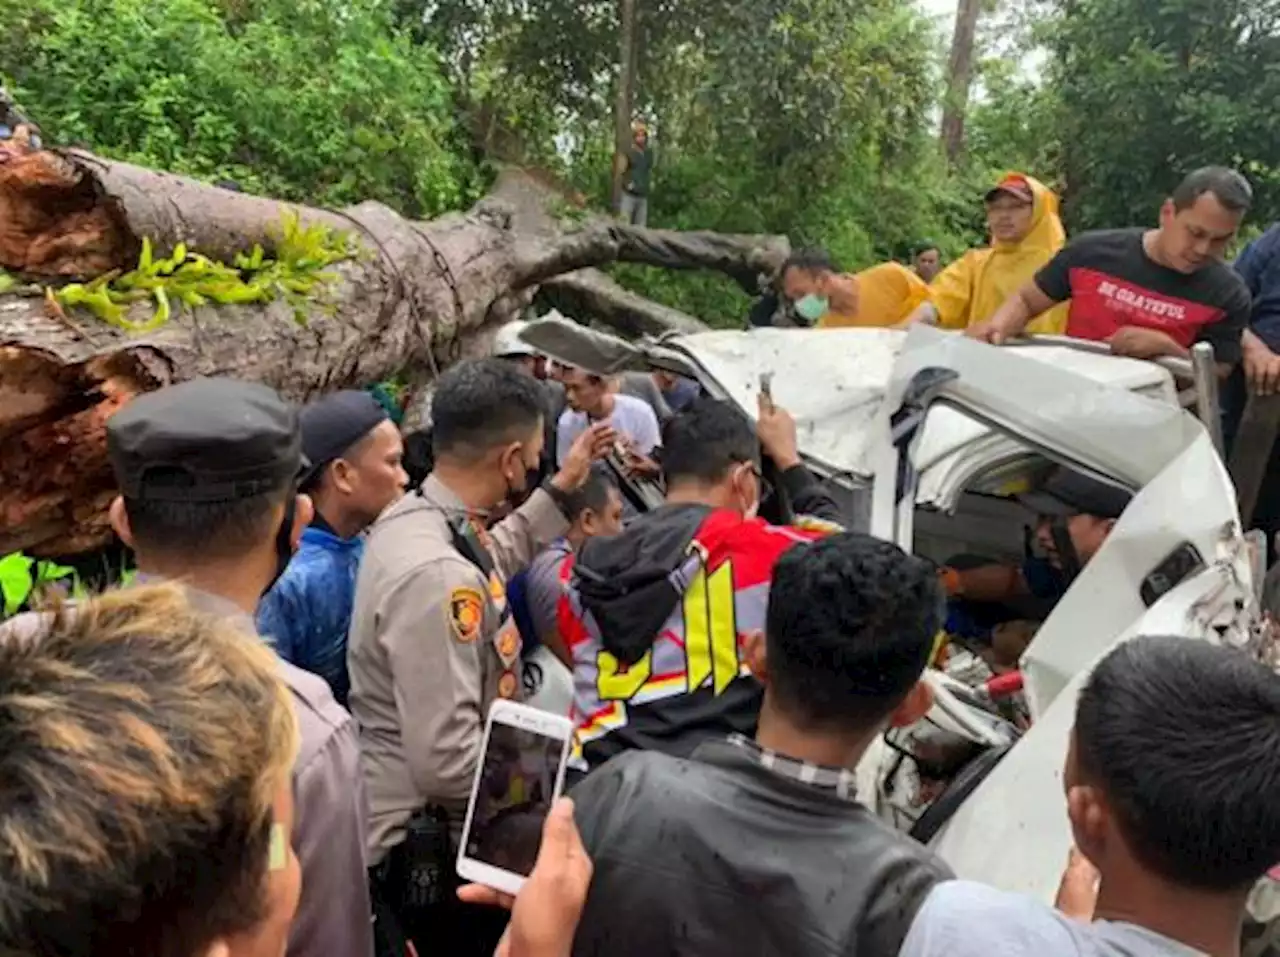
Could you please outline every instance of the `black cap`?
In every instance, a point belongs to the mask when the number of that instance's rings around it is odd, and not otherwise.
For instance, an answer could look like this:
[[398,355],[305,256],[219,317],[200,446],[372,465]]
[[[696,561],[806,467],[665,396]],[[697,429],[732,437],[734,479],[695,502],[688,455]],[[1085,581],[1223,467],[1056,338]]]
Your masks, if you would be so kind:
[[1038,490],[1019,497],[1022,504],[1038,514],[1051,517],[1067,517],[1081,514],[1113,519],[1119,518],[1132,499],[1130,493],[1114,486],[1103,483],[1071,470],[1059,469]]
[[339,457],[381,423],[389,419],[387,412],[374,396],[367,392],[356,390],[345,390],[327,395],[305,406],[299,414],[303,448],[309,467],[307,478],[312,477],[328,463]]
[[137,396],[107,421],[108,453],[119,485],[126,498],[196,502],[232,501],[256,496],[278,489],[297,478],[304,463],[296,409],[267,386],[222,378],[200,378]]

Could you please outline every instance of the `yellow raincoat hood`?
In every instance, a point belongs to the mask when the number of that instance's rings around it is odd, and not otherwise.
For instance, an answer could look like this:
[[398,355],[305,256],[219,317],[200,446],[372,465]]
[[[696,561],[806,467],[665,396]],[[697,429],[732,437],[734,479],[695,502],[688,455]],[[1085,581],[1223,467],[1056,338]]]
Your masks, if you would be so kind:
[[[1059,216],[1059,200],[1054,192],[1034,178],[1020,173],[1009,173],[1024,178],[1034,197],[1033,222],[1029,233],[1018,243],[996,243],[991,247],[971,250],[936,277],[930,288],[930,297],[939,314],[939,325],[945,328],[962,329],[987,319],[1011,296],[1037,273],[1065,244],[1065,232]],[[1069,304],[1063,303],[1031,322],[1026,330],[1030,333],[1062,334],[1065,329]]]

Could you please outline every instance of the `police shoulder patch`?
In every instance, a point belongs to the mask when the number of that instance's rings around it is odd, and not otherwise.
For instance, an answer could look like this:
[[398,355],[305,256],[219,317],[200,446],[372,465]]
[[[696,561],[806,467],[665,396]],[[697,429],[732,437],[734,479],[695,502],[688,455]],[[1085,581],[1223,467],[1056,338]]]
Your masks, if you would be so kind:
[[845,531],[841,526],[833,522],[808,514],[796,515],[792,526],[805,531],[821,534],[837,534]]
[[483,620],[485,598],[479,590],[471,587],[457,587],[452,590],[449,597],[448,610],[449,623],[455,637],[460,642],[466,644],[474,642],[479,636]]

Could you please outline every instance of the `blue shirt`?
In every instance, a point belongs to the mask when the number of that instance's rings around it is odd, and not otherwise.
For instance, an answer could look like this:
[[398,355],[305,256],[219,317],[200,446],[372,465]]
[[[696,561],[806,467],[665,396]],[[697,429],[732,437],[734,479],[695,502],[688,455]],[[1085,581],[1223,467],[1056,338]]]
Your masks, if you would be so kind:
[[312,525],[304,531],[299,548],[282,576],[260,602],[257,612],[258,631],[270,641],[280,656],[296,666],[319,676],[328,683],[337,701],[346,707],[350,686],[346,658],[348,636],[358,568],[363,548],[362,538],[346,540]]
[[[950,635],[986,644],[990,644],[993,626],[999,622],[1014,620],[1018,616],[1011,610],[1003,611],[1001,602],[981,602],[955,597],[947,600],[944,630]],[[1063,576],[1046,560],[1038,557],[1027,557],[1021,565],[1022,576],[1032,597],[1056,603],[1064,597],[1067,589]]]
[[1261,236],[1246,247],[1233,266],[1247,286],[1253,298],[1250,327],[1270,349],[1280,353],[1280,224],[1274,224]]
[[1088,957],[1205,957],[1194,949],[1148,929],[1129,923],[1101,920],[1090,923],[1073,920],[1036,899],[965,881],[951,881],[935,886],[915,917],[898,957]]
[[701,388],[697,382],[683,377],[677,377],[671,388],[663,392],[663,396],[673,413],[685,411],[697,400],[701,393]]

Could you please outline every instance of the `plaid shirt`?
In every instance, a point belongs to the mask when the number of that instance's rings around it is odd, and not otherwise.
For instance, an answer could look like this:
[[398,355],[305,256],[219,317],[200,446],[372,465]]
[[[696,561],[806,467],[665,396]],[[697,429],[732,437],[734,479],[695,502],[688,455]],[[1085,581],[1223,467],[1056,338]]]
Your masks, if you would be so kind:
[[728,739],[730,743],[747,753],[756,762],[772,772],[800,783],[835,793],[840,798],[853,802],[857,801],[856,777],[853,772],[846,769],[828,767],[794,759],[762,747],[754,741],[740,734],[732,734]]

